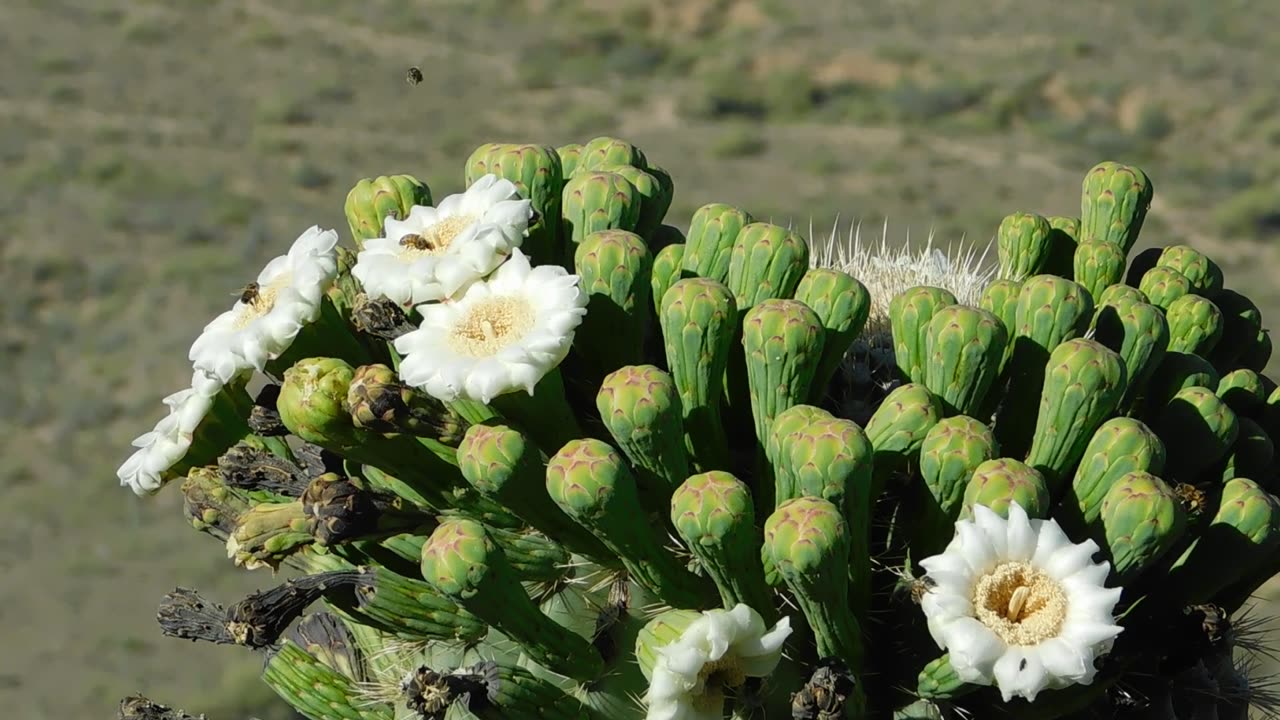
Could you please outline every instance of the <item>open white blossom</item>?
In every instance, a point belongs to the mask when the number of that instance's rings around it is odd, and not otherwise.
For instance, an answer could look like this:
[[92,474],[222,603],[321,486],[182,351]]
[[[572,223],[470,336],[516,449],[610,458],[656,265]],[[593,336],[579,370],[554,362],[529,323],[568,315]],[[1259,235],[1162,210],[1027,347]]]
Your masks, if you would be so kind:
[[792,631],[789,619],[784,617],[770,630],[756,611],[744,604],[739,604],[731,610],[717,609],[704,612],[687,626],[678,639],[659,650],[650,674],[650,684],[644,699],[647,709],[646,720],[722,720],[726,689],[740,687],[748,677],[764,677],[772,673],[781,659],[783,644]]
[[338,239],[337,232],[313,226],[298,238],[287,253],[270,261],[259,274],[255,282],[247,287],[232,308],[210,322],[191,347],[189,357],[197,370],[202,370],[224,383],[250,370],[263,370],[266,362],[277,357],[290,346],[301,329],[318,318],[324,296],[337,274],[336,246]]
[[577,328],[586,312],[587,295],[578,288],[578,278],[556,265],[533,266],[522,252],[513,248],[512,256],[486,280],[472,284],[461,297],[450,303],[419,305],[418,310],[423,319],[419,328],[396,339],[395,348],[403,357],[399,370],[402,380],[440,400],[451,401],[461,398],[486,403],[497,396],[520,389],[532,394],[537,383],[567,356]]
[[491,174],[478,179],[463,193],[448,196],[435,207],[414,206],[403,221],[389,216],[385,221],[384,237],[366,240],[351,272],[371,297],[384,297],[405,307],[452,298],[470,283],[486,276],[501,264],[515,247],[522,243],[532,214],[530,201],[521,199],[514,183]]
[[1096,672],[1094,661],[1109,650],[1122,628],[1114,624],[1113,612],[1122,590],[1104,587],[1110,564],[1092,562],[1099,545],[1090,540],[1075,545],[1053,520],[1031,520],[1016,502],[1010,505],[1007,520],[985,506],[975,505],[972,520],[957,522],[955,537],[943,553],[920,561],[934,585],[921,600],[933,638],[948,654],[959,679],[972,684],[997,686],[1006,702],[1018,695],[1032,702],[1042,690],[1091,683]]
[[193,377],[193,387],[172,394],[162,400],[169,408],[169,414],[157,424],[153,430],[136,438],[132,444],[137,450],[116,470],[121,486],[129,487],[137,496],[152,494],[163,486],[165,473],[184,458],[191,444],[196,429],[208,413],[213,403],[213,394],[202,391],[211,387],[201,372],[197,371]]

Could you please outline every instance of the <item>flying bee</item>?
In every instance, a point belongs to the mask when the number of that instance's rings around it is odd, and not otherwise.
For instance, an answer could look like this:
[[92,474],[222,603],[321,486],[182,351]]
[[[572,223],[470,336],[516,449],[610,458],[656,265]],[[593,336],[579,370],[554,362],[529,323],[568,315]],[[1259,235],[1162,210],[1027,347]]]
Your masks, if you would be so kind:
[[238,295],[239,302],[246,304],[254,304],[260,296],[260,285],[256,282],[250,282],[242,288],[231,295]]
[[423,74],[420,68],[416,66],[411,66],[406,72],[406,82],[411,85],[415,86],[422,82],[424,78]]

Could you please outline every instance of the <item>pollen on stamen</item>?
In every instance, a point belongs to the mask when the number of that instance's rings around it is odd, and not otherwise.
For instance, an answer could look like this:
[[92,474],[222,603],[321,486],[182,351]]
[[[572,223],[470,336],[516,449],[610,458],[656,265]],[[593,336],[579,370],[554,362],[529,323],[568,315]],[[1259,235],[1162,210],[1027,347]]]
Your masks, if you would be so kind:
[[519,340],[532,328],[535,318],[535,313],[531,305],[520,297],[495,297],[479,303],[467,316],[457,323],[449,337],[449,343],[453,350],[459,354],[471,357],[488,357],[496,354],[504,347]]
[[1057,636],[1066,620],[1067,596],[1061,585],[1042,570],[1021,562],[1009,562],[998,566],[976,583],[973,600],[977,618],[1008,645],[1035,645]]
[[446,218],[419,233],[410,233],[403,236],[399,241],[399,245],[409,250],[401,255],[409,259],[414,259],[423,255],[435,255],[446,251],[456,237],[476,222],[476,218],[469,215],[459,215]]

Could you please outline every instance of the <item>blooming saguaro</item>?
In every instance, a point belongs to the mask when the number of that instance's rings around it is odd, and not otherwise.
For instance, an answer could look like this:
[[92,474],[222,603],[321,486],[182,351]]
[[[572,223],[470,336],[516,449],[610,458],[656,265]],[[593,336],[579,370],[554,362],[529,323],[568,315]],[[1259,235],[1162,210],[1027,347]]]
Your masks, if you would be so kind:
[[706,720],[729,717],[861,718],[1118,716],[1140,700],[1165,717],[1242,717],[1247,703],[1267,704],[1233,658],[1255,644],[1240,607],[1279,567],[1279,389],[1263,374],[1272,350],[1258,310],[1205,254],[1183,245],[1131,253],[1151,200],[1151,183],[1140,169],[1104,161],[1085,175],[1078,218],[1011,212],[996,228],[994,267],[982,255],[823,238],[812,246],[795,228],[758,220],[749,209],[714,201],[672,220],[673,178],[631,142],[603,136],[582,145],[483,144],[463,164],[464,189],[433,206],[427,185],[408,175],[361,179],[346,197],[352,249],[317,227],[306,232],[197,338],[190,354],[192,381],[117,473],[121,482],[144,496],[178,484],[186,518],[243,569],[289,567],[294,578],[225,607],[184,589],[165,597],[158,616],[166,634],[267,650],[263,680],[309,720],[525,719]]
[[1074,544],[1053,520],[1030,520],[1020,504],[1012,503],[1006,519],[983,505],[973,507],[973,520],[957,522],[957,535],[942,554],[919,561],[933,585],[921,601],[930,632],[940,648],[949,652],[953,669],[964,682],[996,686],[1006,701],[1018,695],[1033,702],[1042,690],[1092,682],[1096,672],[1095,661],[1108,651],[1122,628],[1114,624],[1113,612],[1122,590],[1104,587],[1111,566],[1091,561],[1100,548],[1091,540]]
[[492,272],[522,243],[532,213],[530,201],[520,198],[514,185],[508,180],[486,174],[464,192],[447,197],[435,207],[413,206],[403,220],[392,217],[385,218],[385,236],[364,241],[352,274],[371,296],[386,298],[405,307],[453,298],[473,282]]

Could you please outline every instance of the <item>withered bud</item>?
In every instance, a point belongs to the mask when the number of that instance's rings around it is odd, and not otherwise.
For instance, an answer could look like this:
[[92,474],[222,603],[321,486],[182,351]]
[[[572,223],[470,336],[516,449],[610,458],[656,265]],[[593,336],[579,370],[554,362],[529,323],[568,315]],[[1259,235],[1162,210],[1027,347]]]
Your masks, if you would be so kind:
[[364,292],[356,296],[352,310],[352,320],[357,330],[377,338],[390,342],[416,328],[409,322],[405,313],[395,302],[384,298],[370,299]]
[[302,471],[307,478],[312,478],[330,472],[342,473],[344,469],[343,459],[338,455],[315,444],[302,442],[294,453]]
[[207,600],[194,590],[179,588],[166,595],[160,605],[157,618],[164,635],[183,639],[200,640],[217,644],[235,644],[257,649],[274,646],[286,628],[317,600],[329,594],[338,593],[337,597],[350,597],[351,589],[360,579],[360,573],[353,571],[338,571],[301,577],[270,589],[256,592],[225,610],[220,604]]
[[287,497],[299,497],[307,486],[307,477],[304,471],[296,465],[267,451],[256,448],[242,442],[227,450],[217,461],[219,473],[227,486],[247,490],[261,490]]
[[205,715],[193,715],[155,702],[141,695],[133,695],[123,699],[120,704],[118,714],[119,720],[207,720]]
[[280,384],[270,383],[263,387],[256,397],[248,418],[248,425],[255,434],[265,437],[276,437],[288,435],[289,430],[284,426],[277,408],[277,402],[281,388]]
[[302,496],[303,512],[307,519],[308,530],[320,545],[336,544],[352,538],[373,534],[376,530],[381,512],[380,503],[374,494],[362,489],[349,479],[333,473],[328,473],[312,479]]
[[845,703],[855,688],[855,681],[847,666],[840,659],[832,657],[821,660],[809,679],[801,690],[792,695],[792,720],[836,720],[845,717],[844,713]]
[[365,675],[360,650],[350,632],[336,616],[328,612],[319,612],[306,615],[286,632],[286,638],[305,650],[322,663],[340,673],[358,682],[364,681]]
[[402,686],[406,699],[406,707],[426,720],[442,720],[450,706],[457,702],[470,712],[494,703],[499,684],[496,662],[483,662],[468,668],[463,668],[448,674],[438,673],[426,666],[421,666],[407,677]]

